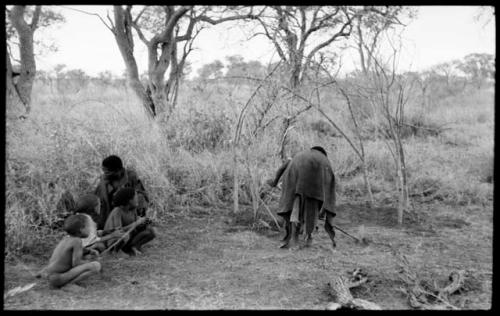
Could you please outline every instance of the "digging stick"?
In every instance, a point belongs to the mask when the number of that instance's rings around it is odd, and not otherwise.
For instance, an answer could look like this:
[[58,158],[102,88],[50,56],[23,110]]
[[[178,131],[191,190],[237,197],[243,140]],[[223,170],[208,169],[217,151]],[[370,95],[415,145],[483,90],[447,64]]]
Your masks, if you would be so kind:
[[368,242],[365,238],[359,239],[358,238],[351,235],[342,229],[335,225],[332,225],[332,226],[348,236],[352,238],[357,242],[358,242],[362,243],[367,244]]
[[141,219],[140,219],[135,222],[134,222],[128,231],[126,232],[115,242],[101,253],[101,256],[108,252],[116,245],[131,233],[136,227],[142,223],[142,221],[140,224]]

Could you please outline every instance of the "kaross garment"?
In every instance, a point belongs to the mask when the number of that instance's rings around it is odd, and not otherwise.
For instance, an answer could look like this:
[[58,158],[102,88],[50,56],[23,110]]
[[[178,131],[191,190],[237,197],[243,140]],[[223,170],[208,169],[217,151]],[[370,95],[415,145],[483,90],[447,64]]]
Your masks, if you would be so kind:
[[[292,211],[295,199],[298,198],[299,220],[306,223],[306,233],[310,233],[315,225],[318,210],[322,207],[324,211],[334,214],[335,202],[335,179],[330,162],[326,156],[318,150],[310,149],[299,153],[291,160],[287,164],[286,168],[282,176],[283,182],[278,214],[283,216],[286,213]],[[319,203],[312,201],[316,199]]]
[[103,229],[105,223],[112,209],[112,198],[119,188],[126,187],[134,188],[138,196],[138,213],[145,213],[145,209],[149,202],[149,198],[143,184],[139,179],[135,171],[131,169],[126,169],[124,176],[116,188],[102,176],[94,192],[101,199],[100,221],[97,223],[98,229]]

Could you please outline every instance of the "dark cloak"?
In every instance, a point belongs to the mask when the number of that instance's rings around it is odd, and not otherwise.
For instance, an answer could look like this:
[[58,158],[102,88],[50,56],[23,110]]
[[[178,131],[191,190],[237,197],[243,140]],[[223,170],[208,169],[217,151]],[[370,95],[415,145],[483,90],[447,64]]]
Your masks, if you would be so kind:
[[298,153],[293,159],[288,162],[285,170],[282,176],[283,182],[278,214],[282,215],[292,210],[295,196],[298,194],[303,202],[305,198],[310,198],[318,200],[322,202],[323,210],[335,214],[335,177],[329,160],[326,155],[315,149],[310,149]]

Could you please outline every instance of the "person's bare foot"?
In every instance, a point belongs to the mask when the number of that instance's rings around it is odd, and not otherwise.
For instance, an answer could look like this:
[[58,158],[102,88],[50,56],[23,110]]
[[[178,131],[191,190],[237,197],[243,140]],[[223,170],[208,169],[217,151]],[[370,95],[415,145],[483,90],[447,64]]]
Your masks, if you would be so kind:
[[139,249],[135,247],[131,247],[131,252],[134,256],[141,255],[142,253]]
[[72,293],[79,293],[85,290],[85,287],[81,286],[81,284],[71,283],[70,283],[61,288],[62,289],[65,291]]
[[311,247],[312,243],[312,238],[307,238],[306,240],[305,247]]
[[287,242],[283,243],[279,248],[281,249],[285,249],[289,248],[289,243]]

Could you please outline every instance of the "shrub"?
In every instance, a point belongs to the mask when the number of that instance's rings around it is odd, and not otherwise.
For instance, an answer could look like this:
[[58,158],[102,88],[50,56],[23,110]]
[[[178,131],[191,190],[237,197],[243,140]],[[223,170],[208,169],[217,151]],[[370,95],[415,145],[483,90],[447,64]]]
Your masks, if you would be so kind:
[[200,111],[192,110],[187,118],[179,120],[175,123],[171,124],[167,130],[167,139],[177,146],[182,147],[190,151],[196,152],[200,152],[204,150],[213,150],[225,147],[228,141],[231,137],[230,133],[231,127],[227,116],[223,113],[214,113],[208,114]]

